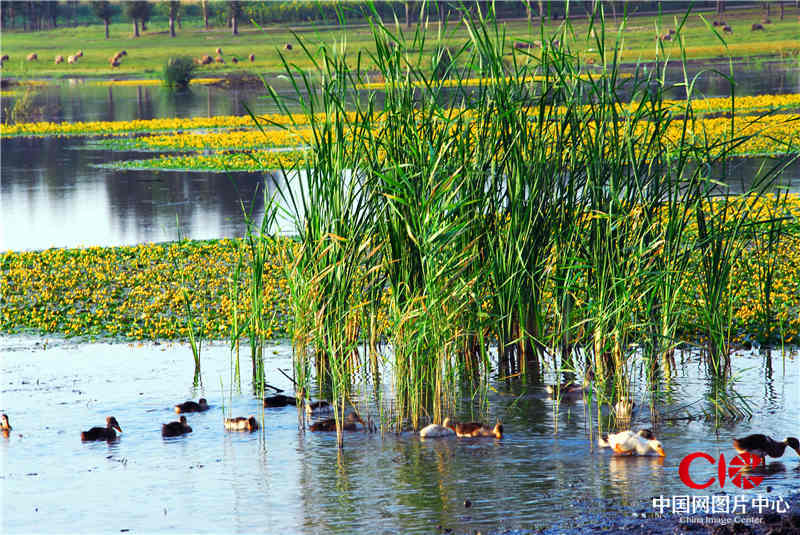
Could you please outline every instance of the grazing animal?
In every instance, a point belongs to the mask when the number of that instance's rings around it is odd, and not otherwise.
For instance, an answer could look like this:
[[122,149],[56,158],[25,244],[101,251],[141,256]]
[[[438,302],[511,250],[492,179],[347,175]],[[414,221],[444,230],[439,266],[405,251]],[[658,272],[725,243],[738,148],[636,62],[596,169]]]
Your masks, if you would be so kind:
[[223,58],[223,57],[218,55],[218,56],[215,57],[215,62],[224,64],[225,62]]
[[758,23],[754,23],[751,27],[751,31],[763,31],[764,29],[763,25]]
[[498,421],[495,426],[491,428],[479,422],[466,422],[462,423],[454,422],[447,422],[451,424],[449,427],[455,432],[458,437],[494,437],[501,440],[503,436],[503,427],[502,423]]
[[118,59],[112,59],[110,62],[110,66],[113,68],[121,66],[120,65],[120,63]]
[[423,428],[420,432],[420,437],[424,439],[427,438],[441,438],[445,437],[456,436],[455,431],[449,426],[450,422],[450,418],[446,418],[442,425],[435,424],[431,424]]
[[[600,436],[598,439],[598,446],[602,448],[610,448],[611,446],[609,436],[619,436],[623,433],[627,433],[632,431],[624,431],[613,435],[605,434]],[[635,433],[646,440],[655,440],[656,438],[652,430],[648,429],[641,429]],[[622,440],[621,436],[618,440]]]
[[251,54],[249,54],[248,58],[250,62],[254,62],[255,60],[255,56],[252,52]]
[[284,45],[284,49],[288,51],[290,51],[294,48],[293,47],[291,43],[287,43]]
[[762,434],[754,434],[733,440],[733,445],[737,452],[741,454],[746,452],[762,458],[762,464],[766,463],[766,456],[777,458],[782,456],[787,446],[793,448],[800,456],[800,442],[797,438],[789,437],[780,442]]
[[192,432],[192,428],[188,424],[185,416],[181,416],[179,421],[174,421],[166,424],[162,424],[162,437],[172,437],[181,435]]
[[636,455],[645,456],[654,453],[662,457],[666,455],[662,445],[656,438],[649,439],[639,433],[634,433],[631,431],[624,431],[616,434],[609,434],[607,441],[616,454],[623,455]]
[[[346,415],[342,423],[342,429],[345,431],[358,431],[363,429],[364,423],[358,414],[353,412]],[[314,423],[310,426],[310,430],[316,432],[329,432],[336,431],[336,424],[334,418],[328,418]]]
[[111,416],[106,418],[107,426],[105,427],[94,427],[81,433],[81,441],[97,441],[102,440],[111,441],[115,439],[116,437],[115,429],[122,433],[122,430],[115,417]]
[[3,413],[0,417],[0,430],[4,431],[8,431],[12,430],[7,414]]
[[728,25],[725,25],[723,28],[723,32],[728,33],[733,33],[733,32],[732,28]]
[[82,50],[79,50],[74,56],[77,58],[83,57],[83,55],[84,55]]
[[672,35],[669,33],[662,35],[661,39],[665,41],[671,41],[672,39]]
[[175,406],[175,413],[201,412],[206,411],[209,407],[205,398],[201,398],[196,402],[190,400]]
[[235,56],[234,55],[231,59],[232,63],[236,64],[239,61],[238,58]]
[[121,56],[120,57],[124,56],[128,55],[127,54],[126,50],[123,50],[117,53]]
[[64,62],[64,57],[61,55],[56,55],[54,61],[55,64],[59,64]]
[[764,18],[766,19],[763,19],[763,24],[771,24],[772,20],[768,18]]
[[296,398],[279,394],[263,398],[263,406],[270,408],[282,407],[291,405],[296,406],[297,402]]
[[207,55],[203,55],[199,60],[199,64],[204,65],[206,65],[212,63],[213,59],[209,56]]
[[668,33],[671,35],[672,35],[676,34],[676,30],[674,29],[669,29]]
[[221,55],[223,54],[221,47],[219,47],[215,49],[216,54]]
[[2,54],[4,55],[0,56],[0,62],[5,62],[3,61],[9,60],[9,55],[7,54]]
[[227,418],[224,421],[225,429],[229,431],[242,431],[251,432],[259,429],[259,423],[253,415],[247,418],[243,417]]
[[38,56],[36,53],[32,53],[27,56],[27,61],[34,61],[38,60]]
[[76,62],[76,59],[74,58],[75,57],[70,55],[69,57],[68,55],[67,62],[68,64],[72,64]]

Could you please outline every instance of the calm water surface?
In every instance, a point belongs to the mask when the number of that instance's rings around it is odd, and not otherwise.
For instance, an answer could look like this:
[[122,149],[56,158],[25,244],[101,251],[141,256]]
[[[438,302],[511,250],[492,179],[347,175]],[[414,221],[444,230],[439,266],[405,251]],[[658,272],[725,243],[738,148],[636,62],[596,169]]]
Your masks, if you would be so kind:
[[[0,250],[31,250],[52,247],[110,246],[173,240],[179,236],[198,239],[241,236],[245,231],[240,202],[248,204],[256,197],[255,214],[259,218],[264,210],[256,191],[274,191],[276,182],[282,182],[281,177],[272,174],[246,173],[230,174],[139,171],[118,171],[98,168],[93,165],[115,160],[148,157],[143,153],[122,153],[92,150],[70,150],[82,148],[86,140],[79,138],[1,139],[0,147]],[[258,114],[276,111],[262,91],[252,89],[231,91],[210,87],[198,87],[187,93],[175,94],[158,87],[103,87],[74,82],[44,89],[36,100],[44,119],[58,121],[117,120],[247,114],[246,106]],[[796,63],[755,61],[737,65],[737,95],[800,92],[800,68]],[[698,78],[695,95],[711,97],[729,95],[728,83],[720,76],[707,72]],[[761,159],[743,159],[735,162],[730,175],[735,179],[749,180],[761,163]],[[796,191],[800,182],[800,163],[795,163],[781,177],[781,182],[789,183]],[[702,70],[717,69],[727,73],[728,66],[724,61],[689,65],[691,77]],[[682,75],[677,67],[669,70],[669,79],[676,81]],[[2,108],[10,106],[10,99],[2,99]],[[288,230],[288,221],[284,219],[284,230]]]
[[[228,346],[212,345],[203,349],[203,387],[193,387],[193,363],[189,347],[169,344],[78,344],[11,335],[0,340],[0,410],[9,414],[14,431],[0,442],[2,532],[158,532],[385,533],[431,533],[440,525],[460,533],[507,528],[549,528],[566,533],[586,516],[606,512],[652,512],[651,497],[660,495],[711,494],[720,490],[691,491],[679,482],[678,465],[683,456],[697,450],[732,458],[731,437],[762,431],[780,437],[800,434],[800,378],[797,354],[767,357],[756,352],[738,354],[733,361],[739,376],[737,390],[752,402],[754,417],[715,428],[711,422],[678,420],[656,428],[667,452],[667,458],[618,458],[590,448],[582,402],[561,411],[556,418],[542,388],[495,383],[490,399],[490,417],[504,420],[505,439],[449,439],[422,441],[414,434],[348,433],[343,452],[338,452],[334,435],[301,431],[295,408],[263,410],[245,379],[242,393],[231,392]],[[698,360],[688,353],[681,361],[663,412],[681,415],[689,402],[693,413],[710,387]],[[770,485],[773,496],[787,496],[800,482],[800,459],[790,450],[781,461],[770,463],[760,490]],[[187,415],[194,432],[184,437],[162,439],[159,424],[176,419],[172,404],[202,395],[213,405],[209,412]],[[116,442],[80,443],[79,431],[102,424],[107,414],[116,416],[124,432]],[[272,346],[265,368],[269,383],[290,390],[290,384],[276,369],[291,369],[289,345]],[[264,433],[234,434],[223,431],[222,416],[228,409],[234,415],[256,414],[264,418]],[[697,464],[692,475],[701,482],[716,474],[711,465]],[[637,417],[637,425],[649,425],[645,407]],[[727,485],[725,492],[756,494]],[[636,404],[647,405],[640,394]]]

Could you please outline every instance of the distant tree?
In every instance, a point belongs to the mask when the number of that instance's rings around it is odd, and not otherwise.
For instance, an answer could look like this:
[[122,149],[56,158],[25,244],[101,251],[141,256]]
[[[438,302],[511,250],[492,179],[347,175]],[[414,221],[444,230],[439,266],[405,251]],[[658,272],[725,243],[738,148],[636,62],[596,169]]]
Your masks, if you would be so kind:
[[404,2],[405,12],[405,19],[406,27],[409,28],[411,27],[411,20],[410,16],[412,3],[411,1],[406,1]]
[[202,0],[201,4],[202,6],[202,14],[203,16],[205,29],[208,30],[209,28],[209,10],[208,1],[206,0]]
[[93,13],[104,22],[105,30],[105,39],[110,39],[109,31],[109,27],[114,11],[109,1],[93,1],[91,4]]
[[233,35],[238,35],[238,21],[242,14],[242,2],[237,0],[230,0],[229,3],[229,16]]
[[133,1],[124,3],[126,16],[134,23],[134,37],[140,37],[139,28],[139,23],[142,22],[142,29],[145,30],[144,19],[145,15],[149,19],[150,6],[148,2],[144,1]]
[[180,1],[176,0],[170,0],[169,3],[169,29],[171,37],[175,37],[175,19],[179,16],[180,8]]
[[147,24],[149,23],[152,13],[152,5],[150,2],[144,1],[141,10],[141,23],[142,31],[147,31]]

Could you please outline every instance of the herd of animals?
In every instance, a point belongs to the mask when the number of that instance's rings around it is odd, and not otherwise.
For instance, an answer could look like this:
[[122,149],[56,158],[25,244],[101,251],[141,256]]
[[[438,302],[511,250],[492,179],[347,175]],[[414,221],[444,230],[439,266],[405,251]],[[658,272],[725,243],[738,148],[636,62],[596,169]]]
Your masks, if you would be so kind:
[[[213,63],[225,63],[222,48],[218,47],[215,51],[216,55],[213,58],[209,55],[204,55],[194,60],[197,65],[207,65]],[[84,56],[83,51],[79,50],[75,54],[66,56],[57,54],[54,58],[54,64],[58,65],[63,63],[74,64]],[[112,68],[119,67],[123,57],[128,56],[127,51],[123,50],[116,53],[109,58],[109,63]],[[38,53],[31,53],[26,56],[26,61],[39,61]],[[0,66],[6,61],[10,60],[9,54],[3,54],[0,58]],[[291,43],[286,43],[283,48],[288,51],[292,51],[293,47]],[[237,63],[240,61],[236,55],[230,57],[231,63]],[[251,53],[247,57],[250,62],[255,62],[255,54]]]
[[[649,428],[636,431],[627,430],[601,436],[598,446],[612,449],[615,455],[628,456],[666,455],[663,445]],[[456,437],[490,438],[503,439],[503,424],[499,421],[492,427],[479,422],[456,422],[447,417],[442,424],[430,424],[419,432],[421,439]],[[327,401],[307,402],[287,395],[277,394],[263,398],[264,408],[296,406],[301,402],[309,419],[318,419],[309,426],[312,432],[336,432],[336,421],[333,416],[334,407]],[[739,454],[748,453],[760,458],[763,465],[767,457],[780,458],[788,446],[800,454],[800,440],[790,436],[781,442],[763,434],[752,434],[745,437],[734,439],[733,446]],[[191,433],[192,429],[184,414],[208,411],[210,407],[204,397],[195,402],[190,400],[174,406],[175,413],[181,414],[179,420],[162,425],[162,437],[173,437]],[[571,382],[547,387],[548,392],[558,401],[582,399],[592,378],[589,373],[581,385]],[[105,427],[94,427],[81,433],[81,441],[115,441],[117,431],[122,433],[122,428],[114,416],[108,416]],[[224,428],[229,431],[252,432],[260,428],[256,416],[224,418]],[[355,409],[351,407],[344,411],[342,426],[343,431],[366,430],[368,427]],[[12,429],[7,414],[1,414],[0,419],[0,431],[7,439]],[[630,412],[634,404],[624,404],[621,409],[618,402],[616,409]]]

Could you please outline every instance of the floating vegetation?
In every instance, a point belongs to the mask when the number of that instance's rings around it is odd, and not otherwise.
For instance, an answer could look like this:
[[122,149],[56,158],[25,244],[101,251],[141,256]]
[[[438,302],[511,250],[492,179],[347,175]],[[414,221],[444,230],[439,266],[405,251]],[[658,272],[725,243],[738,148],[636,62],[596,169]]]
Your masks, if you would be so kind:
[[255,172],[259,171],[284,169],[305,161],[309,155],[307,151],[299,150],[277,151],[270,151],[230,152],[221,152],[209,155],[161,156],[157,158],[140,160],[120,161],[101,165],[101,167],[131,170],[171,170],[216,172],[245,171]]
[[117,137],[94,140],[89,143],[88,147],[125,151],[217,151],[248,150],[279,147],[296,147],[302,145],[307,145],[310,137],[310,131],[306,129],[294,132],[287,130],[279,130],[273,129],[264,131],[252,130],[200,132],[133,137]]
[[[91,85],[106,86],[158,86],[163,84],[163,80],[149,79],[129,79],[127,80],[105,80],[92,82]],[[195,78],[190,81],[190,84],[195,85],[212,85],[222,83],[226,78],[213,77],[209,78],[206,78]]]
[[[66,122],[59,123],[49,122],[20,123],[12,125],[0,125],[0,136],[80,135],[85,136],[98,136],[165,131],[179,132],[184,130],[205,129],[250,128],[254,126],[249,116],[219,116],[215,117],[175,118],[165,118],[146,120],[116,121]],[[719,97],[693,100],[693,111],[697,114],[705,114],[736,111],[737,115],[762,111],[800,108],[800,94],[744,96],[733,99]],[[298,113],[258,115],[259,121],[264,125],[308,125],[308,116]],[[680,113],[684,100],[665,100],[661,104],[668,109],[672,108],[676,113]],[[631,104],[616,104],[619,111],[630,111]],[[566,110],[562,106],[558,111],[562,115]],[[528,109],[523,113],[531,113]]]

